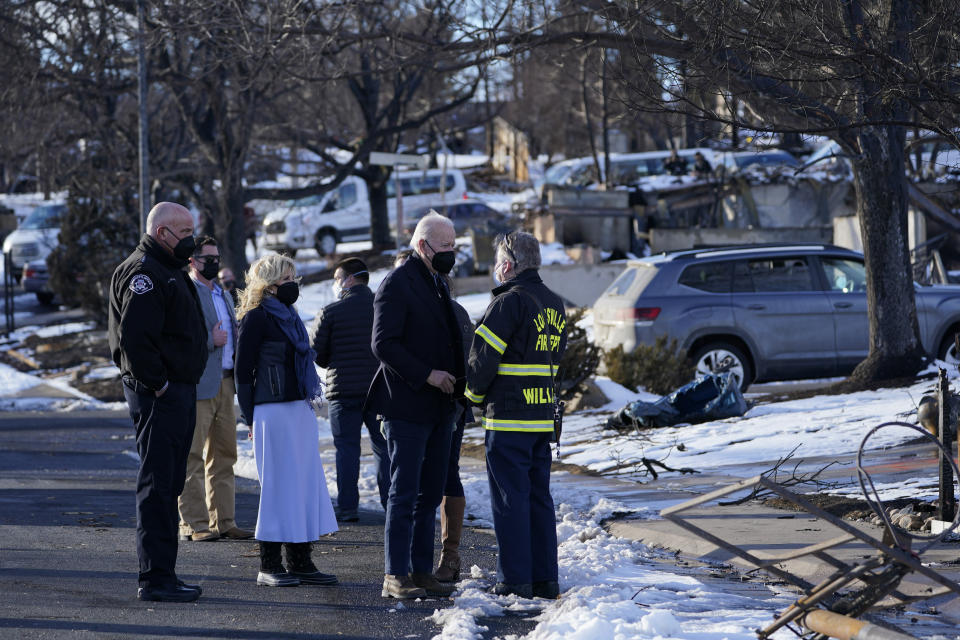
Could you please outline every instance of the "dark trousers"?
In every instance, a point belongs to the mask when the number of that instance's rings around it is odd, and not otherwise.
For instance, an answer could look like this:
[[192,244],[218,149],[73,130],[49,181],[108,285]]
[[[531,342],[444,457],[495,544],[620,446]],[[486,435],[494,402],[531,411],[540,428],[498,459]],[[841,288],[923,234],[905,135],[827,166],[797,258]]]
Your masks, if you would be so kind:
[[377,465],[377,480],[382,506],[386,508],[389,494],[390,478],[390,467],[386,441],[380,431],[380,424],[375,412],[362,410],[364,397],[348,398],[339,397],[329,402],[329,417],[336,451],[335,458],[338,490],[337,505],[341,511],[356,511],[359,503],[358,481],[360,468],[361,440],[361,427],[365,424],[368,432],[375,461]]
[[552,434],[488,430],[485,435],[487,471],[490,489],[495,532],[499,550],[497,568],[498,581],[513,584],[522,584],[558,580],[556,523],[554,505],[549,489],[551,456],[549,444]]
[[459,470],[459,462],[463,436],[466,422],[467,412],[462,410],[458,409],[458,416],[455,423],[456,427],[452,434],[450,449],[450,455],[445,485],[443,493],[444,496],[459,497],[464,497],[464,491],[460,477]]
[[385,540],[385,573],[393,575],[407,575],[411,570],[415,573],[432,573],[436,511],[441,502],[450,451],[450,441],[453,428],[452,411],[448,418],[434,423],[420,423],[386,419],[384,423],[390,461],[391,481],[384,536]]
[[171,382],[163,395],[157,399],[153,393],[134,382],[124,382],[124,393],[136,431],[137,448],[140,459],[136,489],[136,528],[140,586],[169,586],[177,581],[175,569],[178,544],[178,498],[184,487],[187,460],[195,427],[196,405],[196,385]]

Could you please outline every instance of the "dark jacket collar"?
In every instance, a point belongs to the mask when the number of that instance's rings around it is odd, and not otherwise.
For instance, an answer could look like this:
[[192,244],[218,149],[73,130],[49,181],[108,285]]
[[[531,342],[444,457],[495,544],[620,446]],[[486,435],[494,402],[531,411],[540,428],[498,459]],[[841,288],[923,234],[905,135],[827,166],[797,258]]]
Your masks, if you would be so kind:
[[180,260],[171,254],[154,238],[145,233],[141,238],[138,248],[148,255],[167,267],[173,270],[177,270],[182,269],[189,264],[189,260]]
[[413,253],[407,260],[406,262],[411,264],[414,269],[425,279],[432,284],[436,284],[435,275],[431,272],[422,258],[417,253]]
[[343,300],[352,297],[372,297],[372,292],[367,284],[360,283],[355,285],[344,291],[343,296],[339,299]]
[[530,284],[542,284],[542,280],[537,269],[527,269],[518,274],[517,276],[495,288],[492,291],[493,295],[496,296],[506,292],[519,285]]
[[[412,290],[423,300],[428,304],[433,305],[438,309],[442,309],[443,305],[437,287],[437,282],[435,274],[431,273],[425,263],[417,254],[413,254],[399,269],[403,270],[406,276],[414,286]],[[416,285],[418,278],[422,284]]]

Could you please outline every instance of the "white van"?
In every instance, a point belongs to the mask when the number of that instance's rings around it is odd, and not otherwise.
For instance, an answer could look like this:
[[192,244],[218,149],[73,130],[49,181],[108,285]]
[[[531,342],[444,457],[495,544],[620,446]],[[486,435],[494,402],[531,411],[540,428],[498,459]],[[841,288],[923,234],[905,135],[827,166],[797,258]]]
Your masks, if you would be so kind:
[[61,203],[46,203],[36,207],[23,221],[17,228],[4,239],[2,251],[11,255],[14,278],[19,281],[24,264],[30,261],[44,260],[51,253],[58,243],[61,217],[66,212],[66,205]]
[[[325,194],[289,201],[266,215],[263,222],[263,245],[266,249],[286,253],[293,257],[299,249],[313,248],[322,256],[334,254],[337,243],[370,239],[370,206],[365,182],[357,176],[348,176],[336,189]],[[440,199],[442,177],[446,174],[443,201],[452,202],[466,197],[466,186],[463,173],[456,169],[432,169],[425,171],[399,172],[404,211],[411,211],[422,206],[435,203]],[[392,230],[396,228],[395,179],[392,175],[387,185],[389,223]]]

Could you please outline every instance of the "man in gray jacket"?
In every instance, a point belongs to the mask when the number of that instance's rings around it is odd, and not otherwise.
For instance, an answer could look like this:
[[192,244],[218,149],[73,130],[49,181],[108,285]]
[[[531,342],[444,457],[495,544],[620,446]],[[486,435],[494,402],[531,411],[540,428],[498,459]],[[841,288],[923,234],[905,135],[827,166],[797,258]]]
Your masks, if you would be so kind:
[[235,521],[235,479],[233,467],[237,459],[237,441],[234,396],[233,365],[237,334],[233,300],[230,294],[215,283],[220,266],[218,245],[212,237],[206,236],[198,239],[194,253],[190,260],[190,273],[200,301],[206,327],[208,359],[203,375],[197,386],[197,413],[196,426],[187,463],[185,486],[179,500],[181,540],[212,541],[219,538],[242,539],[252,538],[254,533],[238,528]]

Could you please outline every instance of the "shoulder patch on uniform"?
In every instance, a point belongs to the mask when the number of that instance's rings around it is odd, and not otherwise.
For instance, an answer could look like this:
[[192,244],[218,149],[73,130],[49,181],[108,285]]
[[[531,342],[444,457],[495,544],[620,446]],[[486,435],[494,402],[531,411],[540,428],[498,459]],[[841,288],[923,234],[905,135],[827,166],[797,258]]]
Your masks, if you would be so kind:
[[154,287],[153,283],[149,276],[142,274],[137,274],[130,280],[129,289],[136,294],[142,294],[151,291]]

